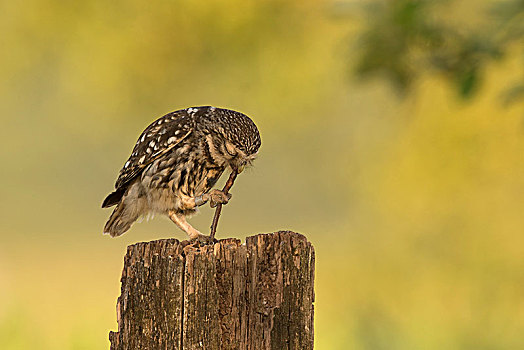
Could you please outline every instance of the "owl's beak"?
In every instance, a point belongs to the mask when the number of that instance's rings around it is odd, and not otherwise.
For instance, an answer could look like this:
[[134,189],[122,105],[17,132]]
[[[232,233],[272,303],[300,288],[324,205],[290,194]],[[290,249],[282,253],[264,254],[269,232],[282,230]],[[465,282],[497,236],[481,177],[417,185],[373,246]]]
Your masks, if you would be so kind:
[[242,165],[237,166],[236,170],[237,174],[238,174],[242,173],[245,167],[245,164],[240,164]]

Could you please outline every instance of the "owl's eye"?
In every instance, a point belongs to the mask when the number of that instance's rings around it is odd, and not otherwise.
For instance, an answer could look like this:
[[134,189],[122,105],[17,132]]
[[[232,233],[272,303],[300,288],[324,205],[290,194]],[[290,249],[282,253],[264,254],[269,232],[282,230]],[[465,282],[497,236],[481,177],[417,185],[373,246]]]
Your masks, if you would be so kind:
[[226,145],[225,149],[228,154],[232,157],[236,157],[237,156],[237,152],[235,148],[231,143],[227,142],[226,141]]

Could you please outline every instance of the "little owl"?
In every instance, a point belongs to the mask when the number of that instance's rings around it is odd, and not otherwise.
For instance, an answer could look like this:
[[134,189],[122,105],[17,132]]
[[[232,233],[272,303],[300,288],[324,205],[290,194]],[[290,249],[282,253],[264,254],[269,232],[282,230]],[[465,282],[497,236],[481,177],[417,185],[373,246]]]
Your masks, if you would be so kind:
[[104,233],[114,237],[124,234],[137,219],[152,214],[166,215],[193,240],[205,237],[186,221],[186,216],[195,213],[197,207],[209,202],[213,208],[218,204],[226,204],[232,196],[216,189],[211,189],[227,167],[239,173],[256,158],[261,142],[257,127],[251,119],[242,113],[226,109],[205,106],[188,108],[170,113],[160,118],[148,126],[140,136],[129,158],[121,170],[115,185],[116,190],[107,196],[102,205],[103,209],[116,205],[104,228]]

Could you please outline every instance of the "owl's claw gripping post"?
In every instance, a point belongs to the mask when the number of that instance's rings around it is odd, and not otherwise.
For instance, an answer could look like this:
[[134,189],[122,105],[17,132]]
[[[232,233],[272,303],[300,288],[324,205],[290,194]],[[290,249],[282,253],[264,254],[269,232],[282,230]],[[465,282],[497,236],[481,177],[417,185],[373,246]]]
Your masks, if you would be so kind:
[[218,242],[218,240],[209,236],[205,235],[200,235],[196,237],[190,239],[190,242],[195,242],[199,244],[200,246],[205,245],[209,245],[214,244]]

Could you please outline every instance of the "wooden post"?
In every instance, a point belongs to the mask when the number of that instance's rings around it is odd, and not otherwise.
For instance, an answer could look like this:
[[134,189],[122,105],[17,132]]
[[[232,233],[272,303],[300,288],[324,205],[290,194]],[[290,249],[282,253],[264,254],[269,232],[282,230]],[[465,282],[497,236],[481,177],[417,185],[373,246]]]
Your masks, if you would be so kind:
[[314,248],[303,235],[287,231],[248,237],[244,245],[237,239],[224,239],[213,245],[199,246],[170,239],[135,244],[128,247],[121,279],[121,295],[118,299],[117,306],[118,332],[110,332],[111,349],[177,349],[181,350],[198,349],[251,349],[291,349],[304,350],[313,349]]

